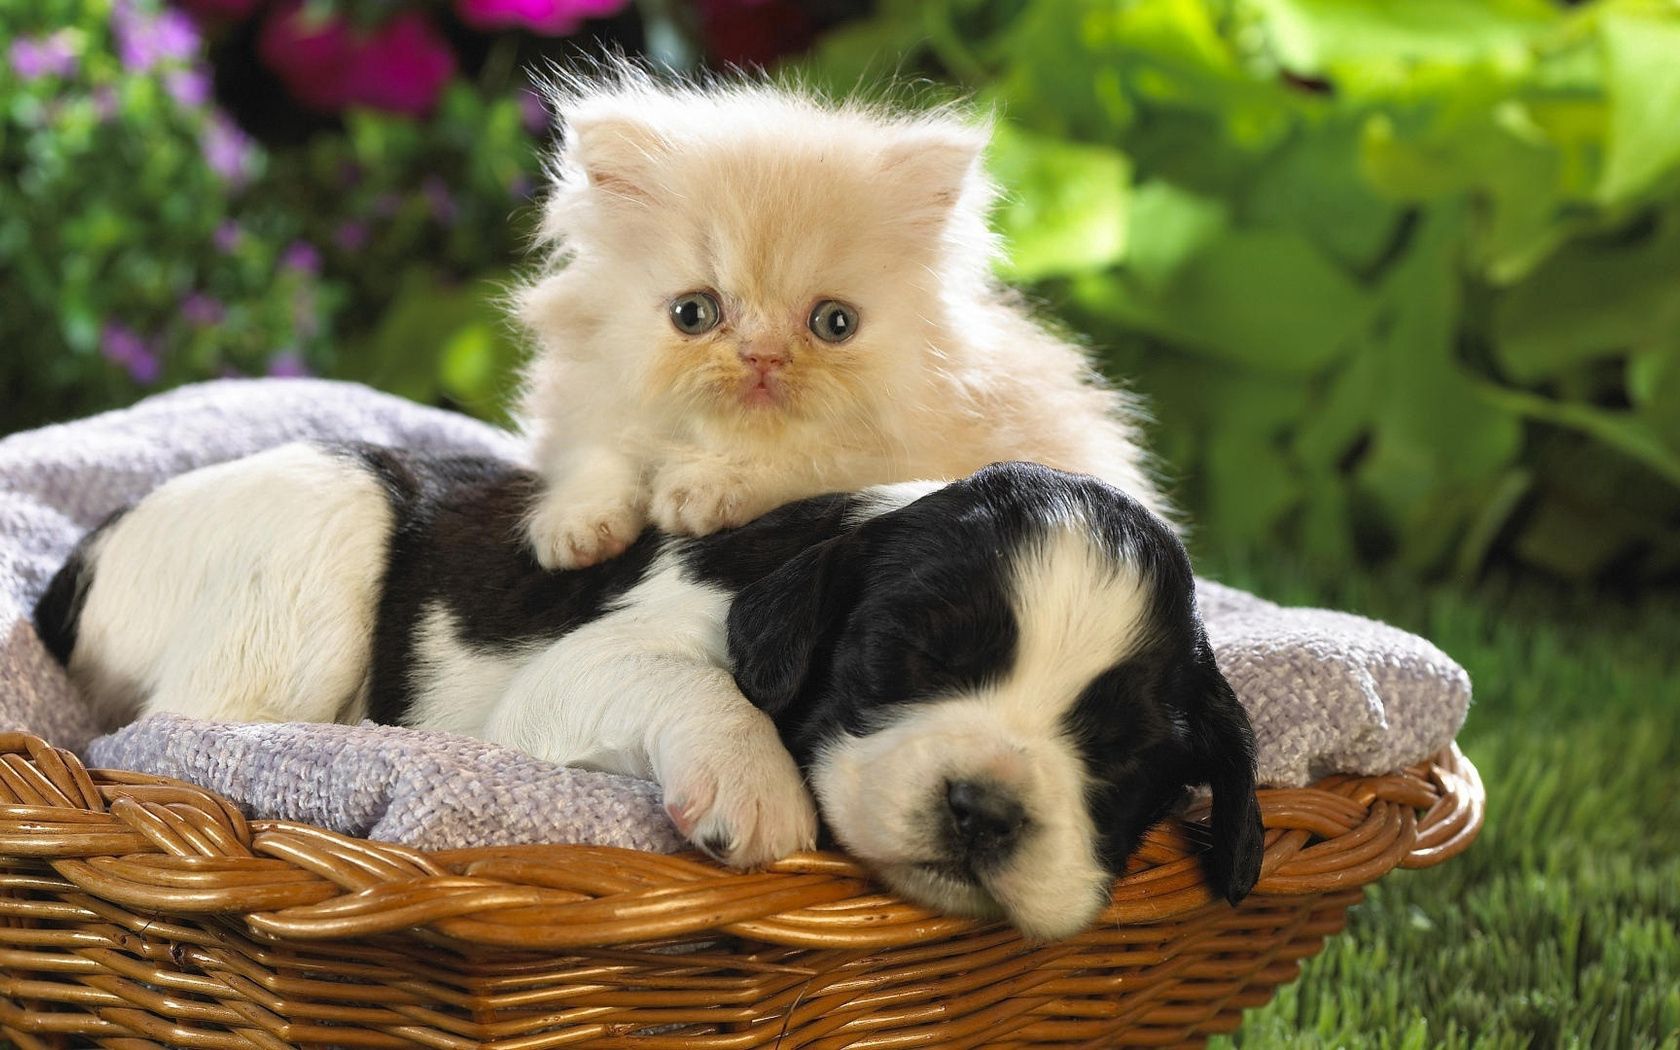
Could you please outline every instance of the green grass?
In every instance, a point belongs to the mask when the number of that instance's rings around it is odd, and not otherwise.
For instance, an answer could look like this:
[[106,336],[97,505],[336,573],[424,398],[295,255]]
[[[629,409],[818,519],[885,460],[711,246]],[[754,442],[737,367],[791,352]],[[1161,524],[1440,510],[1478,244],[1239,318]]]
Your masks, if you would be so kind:
[[1680,602],[1670,595],[1631,602],[1494,584],[1472,593],[1426,588],[1392,577],[1352,577],[1319,586],[1304,582],[1311,574],[1274,564],[1237,566],[1214,575],[1288,604],[1327,604],[1376,616],[1428,636],[1469,669],[1476,699],[1459,742],[1483,774],[1490,801],[1483,833],[1467,853],[1433,870],[1392,872],[1351,914],[1349,927],[1266,1007],[1250,1012],[1239,1032],[1216,1048],[1500,1048],[1511,1047],[1680,1048]]

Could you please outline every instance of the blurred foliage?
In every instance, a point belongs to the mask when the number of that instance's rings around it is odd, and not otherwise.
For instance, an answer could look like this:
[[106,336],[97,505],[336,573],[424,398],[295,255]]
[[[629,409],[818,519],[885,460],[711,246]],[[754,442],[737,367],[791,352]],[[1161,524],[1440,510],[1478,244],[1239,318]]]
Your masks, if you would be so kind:
[[[768,54],[822,32],[803,74],[845,93],[922,74],[1000,112],[991,168],[1009,193],[996,218],[1011,247],[1005,276],[1032,287],[1052,315],[1100,347],[1106,371],[1149,395],[1158,422],[1152,435],[1204,550],[1302,549],[1331,566],[1383,560],[1442,574],[1470,574],[1511,559],[1567,577],[1671,578],[1680,572],[1680,118],[1680,7],[1644,0],[1567,7],[1529,0],[1083,0],[880,0],[872,5],[826,0],[822,15],[749,20],[747,4],[647,2],[652,26],[694,28],[706,54]],[[150,388],[226,374],[324,372],[497,419],[507,406],[519,349],[497,306],[530,231],[546,118],[527,91],[525,66],[584,46],[644,44],[634,11],[564,41],[437,22],[458,69],[424,114],[307,111],[259,61],[261,27],[287,5],[243,4],[248,13],[181,32],[155,0],[45,0],[0,9],[0,433],[127,402]],[[371,19],[371,0],[340,0],[321,9]]]
[[799,69],[840,91],[898,71],[954,82],[1004,118],[991,163],[1010,195],[999,217],[1013,254],[1009,277],[1031,282],[1051,310],[1103,348],[1106,369],[1149,395],[1158,422],[1153,439],[1176,475],[1204,549],[1300,548],[1329,564],[1392,558],[1418,569],[1469,574],[1504,556],[1574,578],[1610,573],[1650,580],[1680,571],[1680,60],[1680,7],[1638,0],[1568,8],[1533,0],[1067,0],[882,0],[875,17],[830,34]]
[[319,284],[301,256],[285,254],[301,231],[297,217],[240,191],[263,171],[266,156],[207,102],[190,24],[167,22],[156,3],[124,4],[125,20],[105,0],[44,0],[0,7],[0,39],[10,45],[0,68],[0,387],[4,392],[4,429],[126,402],[142,388],[239,371],[255,373],[327,352],[332,288]]
[[502,420],[511,398],[520,348],[497,305],[536,218],[529,200],[539,175],[539,140],[522,124],[521,107],[512,94],[497,95],[460,81],[446,89],[436,113],[423,123],[362,109],[346,113],[342,133],[316,133],[302,146],[275,156],[274,176],[262,189],[269,202],[303,218],[311,241],[326,246],[326,271],[342,284],[360,316],[347,316],[332,375],[374,385],[420,402],[449,404],[484,418]]
[[[212,95],[206,44],[194,23],[156,0],[46,0],[37,6],[0,8],[0,433],[129,403],[149,390],[229,375],[318,373],[365,381],[413,398],[498,419],[509,399],[519,349],[495,305],[527,238],[548,117],[527,88],[511,40],[494,41],[475,63],[475,77],[452,80],[425,118],[355,107],[328,119],[305,116],[272,146],[250,137]],[[236,51],[219,57],[240,65],[249,56]]]

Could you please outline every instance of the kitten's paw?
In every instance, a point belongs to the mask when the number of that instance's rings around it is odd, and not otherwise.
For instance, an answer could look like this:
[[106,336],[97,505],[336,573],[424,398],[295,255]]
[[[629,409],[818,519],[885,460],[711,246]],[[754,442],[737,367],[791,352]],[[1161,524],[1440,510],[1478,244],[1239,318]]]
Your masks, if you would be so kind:
[[624,552],[646,526],[646,516],[632,499],[572,498],[569,487],[565,490],[550,491],[543,496],[528,522],[528,535],[538,562],[546,569],[577,569],[610,559]]
[[751,483],[745,473],[722,467],[687,464],[665,469],[655,477],[650,502],[650,517],[660,529],[673,534],[704,536],[722,529],[742,525],[767,508],[753,491]]
[[741,725],[715,727],[685,755],[665,785],[665,809],[675,825],[698,849],[727,866],[742,870],[762,867],[794,852],[814,848],[817,831],[816,807],[799,769],[766,717],[743,729]]

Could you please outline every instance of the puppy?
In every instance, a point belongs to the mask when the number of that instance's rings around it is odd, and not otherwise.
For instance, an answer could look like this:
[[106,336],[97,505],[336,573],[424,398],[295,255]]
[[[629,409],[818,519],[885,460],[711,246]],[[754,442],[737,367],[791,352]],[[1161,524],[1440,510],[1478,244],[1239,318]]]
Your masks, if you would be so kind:
[[617,555],[651,522],[666,533],[700,535],[743,523],[782,503],[823,492],[922,478],[957,478],[996,460],[1025,459],[1103,478],[1160,512],[1136,433],[1134,403],[1099,382],[1082,350],[1033,322],[1020,300],[990,277],[996,246],[985,222],[995,191],[980,167],[989,129],[948,109],[905,115],[748,81],[664,84],[621,65],[556,91],[564,132],[541,232],[549,263],[515,299],[534,346],[519,411],[544,483],[526,524],[538,560],[544,567],[578,567]]
[[1261,850],[1250,726],[1215,664],[1195,608],[1189,562],[1171,530],[1134,500],[1098,480],[1022,463],[996,464],[956,483],[899,485],[798,500],[743,527],[695,540],[648,532],[618,558],[583,570],[542,572],[522,537],[522,513],[541,480],[501,461],[420,456],[377,447],[292,445],[177,477],[88,536],[53,581],[35,610],[39,633],[110,722],[153,710],[224,720],[384,722],[474,735],[559,763],[657,779],[672,819],[700,850],[733,867],[755,867],[816,843],[818,807],[836,839],[906,897],[956,913],[1003,916],[1033,938],[1070,936],[1094,919],[1141,834],[1182,800],[1189,785],[1211,783],[1214,802],[1208,871],[1214,890],[1235,903],[1255,882]]

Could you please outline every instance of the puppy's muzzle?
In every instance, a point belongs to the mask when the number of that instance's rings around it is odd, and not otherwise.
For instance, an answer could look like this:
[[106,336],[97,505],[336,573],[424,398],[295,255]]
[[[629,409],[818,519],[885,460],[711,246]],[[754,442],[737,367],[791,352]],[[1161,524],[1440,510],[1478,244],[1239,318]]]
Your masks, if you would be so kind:
[[954,857],[971,870],[988,868],[1005,860],[1020,841],[1027,822],[1026,807],[1010,792],[1001,786],[981,781],[959,780],[947,783],[945,802],[946,837]]

